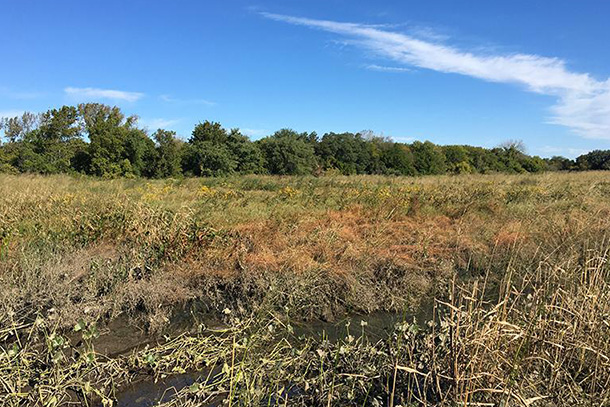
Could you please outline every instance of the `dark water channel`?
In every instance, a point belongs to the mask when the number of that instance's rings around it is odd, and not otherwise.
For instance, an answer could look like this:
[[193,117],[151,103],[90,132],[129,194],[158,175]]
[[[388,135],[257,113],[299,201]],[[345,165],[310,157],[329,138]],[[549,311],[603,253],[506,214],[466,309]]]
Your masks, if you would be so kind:
[[[216,379],[221,372],[220,368],[212,372],[208,371],[194,372],[172,375],[157,381],[148,378],[144,380],[135,381],[122,389],[117,394],[117,407],[150,407],[171,401],[177,394],[181,390],[196,384],[211,383]],[[218,399],[209,402],[206,406],[211,407],[215,407],[222,404],[222,399]]]
[[129,407],[133,406],[138,407],[153,406],[160,403],[169,402],[175,396],[177,392],[196,383],[200,383],[206,380],[207,376],[207,372],[192,372],[189,373],[173,375],[156,382],[152,380],[143,380],[132,383],[125,387],[117,394],[118,402],[117,406]]
[[[398,322],[416,320],[420,325],[432,317],[432,303],[422,305],[417,313],[394,313],[382,312],[360,315],[351,315],[333,322],[315,321],[304,323],[291,323],[295,337],[305,337],[334,342],[343,340],[349,335],[356,337],[366,335],[367,339],[374,342],[388,337]],[[133,382],[123,388],[116,394],[118,407],[151,407],[171,400],[177,392],[196,383],[201,383],[214,379],[214,375],[204,371],[172,375],[155,382],[150,376]],[[105,334],[99,337],[96,346],[98,352],[111,356],[115,356],[133,351],[147,345],[156,343],[160,338],[148,335],[143,331],[128,324],[126,320],[117,320],[104,330]],[[173,321],[169,333],[175,334],[188,331],[196,331],[191,318],[179,318],[177,322]],[[210,321],[205,325],[214,326],[220,322]],[[186,319],[191,319],[190,325],[186,323]]]

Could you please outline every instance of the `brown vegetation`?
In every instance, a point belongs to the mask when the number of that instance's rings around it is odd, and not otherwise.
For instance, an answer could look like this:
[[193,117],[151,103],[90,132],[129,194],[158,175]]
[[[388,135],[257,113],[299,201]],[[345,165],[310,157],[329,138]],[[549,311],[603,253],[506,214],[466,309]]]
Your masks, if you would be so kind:
[[[191,303],[222,317],[235,327],[214,346],[205,336],[187,336],[161,350],[145,350],[131,358],[98,360],[91,368],[104,370],[100,377],[117,383],[132,380],[126,371],[140,371],[145,365],[157,376],[176,369],[203,369],[205,364],[192,352],[205,346],[212,359],[242,372],[238,378],[224,370],[222,383],[237,386],[229,396],[218,383],[184,392],[181,402],[201,405],[214,394],[247,405],[272,396],[310,405],[379,403],[441,405],[506,402],[510,405],[564,405],[608,403],[610,378],[610,312],[607,232],[610,228],[610,173],[581,173],[577,174],[467,176],[423,178],[352,177],[304,178],[250,177],[218,179],[146,181],[34,176],[1,176],[0,191],[0,331],[6,344],[17,338],[57,335],[76,325],[101,325],[125,313],[151,331],[163,329],[176,309]],[[311,341],[288,345],[281,336],[290,333],[288,321],[319,318],[329,320],[349,312],[404,311],[433,296],[437,296],[435,320],[424,326],[404,322],[387,341],[372,343],[363,337],[336,344]],[[7,344],[0,362],[5,392],[35,397],[16,378],[30,373],[22,367],[42,358],[52,358],[63,345],[44,351],[33,344],[10,352]],[[160,355],[188,355],[190,362],[143,363],[151,352]],[[83,362],[77,356],[55,364],[68,371]],[[98,396],[110,400],[115,392],[95,381]],[[260,368],[261,357],[283,366],[281,370]],[[71,399],[62,381],[50,394]],[[88,374],[83,373],[73,385],[82,390]],[[299,395],[283,392],[282,386],[298,386]],[[255,342],[250,346],[234,344],[242,340]]]

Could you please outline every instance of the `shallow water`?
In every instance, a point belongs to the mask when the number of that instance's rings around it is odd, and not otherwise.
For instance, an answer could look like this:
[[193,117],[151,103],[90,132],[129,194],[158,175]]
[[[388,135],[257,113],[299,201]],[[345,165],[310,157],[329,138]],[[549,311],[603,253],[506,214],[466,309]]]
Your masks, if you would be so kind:
[[[418,314],[380,312],[362,315],[352,315],[333,322],[314,321],[306,323],[293,324],[294,335],[298,337],[310,337],[328,340],[332,342],[343,340],[349,335],[356,337],[364,334],[370,341],[376,341],[388,337],[392,331],[396,323],[406,320],[411,321],[415,320],[421,325],[432,316],[432,307],[423,307]],[[209,372],[192,372],[183,374],[169,376],[155,383],[153,379],[149,377],[134,382],[119,391],[116,395],[119,407],[147,407],[169,401],[182,389],[190,386],[195,383],[205,382]],[[118,333],[129,331],[125,328]],[[149,338],[147,343],[154,342]]]
[[[208,371],[179,374],[169,376],[156,382],[150,378],[145,379],[133,382],[117,393],[117,407],[149,407],[168,402],[172,400],[180,390],[190,386],[196,383],[208,383],[214,381],[214,376],[221,371],[218,369],[210,375]],[[212,407],[220,404],[220,400],[216,402],[210,402],[207,406]]]
[[396,323],[401,321],[405,318],[402,314],[383,312],[360,315],[350,315],[336,321],[330,322],[316,320],[305,323],[296,323],[293,328],[295,335],[327,340],[331,342],[336,342],[344,339],[349,335],[357,337],[364,334],[370,341],[376,341],[387,337],[391,332]]
[[421,325],[432,318],[434,301],[432,297],[430,300],[422,302],[416,311],[412,312],[406,311],[401,313],[391,312],[376,312],[368,314],[353,314],[332,322],[321,321],[319,320],[295,324],[294,329],[295,335],[327,340],[331,342],[335,342],[345,339],[348,334],[357,337],[364,334],[370,341],[375,341],[387,338],[394,328],[397,323],[404,321],[412,322],[414,321]]
[[[163,341],[165,335],[174,336],[184,333],[197,333],[201,323],[208,327],[223,328],[223,323],[208,313],[191,305],[178,310],[171,318],[169,323],[162,331],[151,334],[144,327],[139,325],[131,318],[123,313],[99,329],[100,335],[92,341],[96,352],[109,357],[115,357],[126,354]],[[70,335],[72,343],[78,343],[81,337],[81,333],[74,333]]]
[[156,382],[150,379],[137,381],[122,389],[117,395],[118,402],[117,407],[146,407],[153,406],[157,404],[170,401],[180,389],[191,386],[193,384],[205,380],[206,373],[202,372],[189,373],[169,376]]

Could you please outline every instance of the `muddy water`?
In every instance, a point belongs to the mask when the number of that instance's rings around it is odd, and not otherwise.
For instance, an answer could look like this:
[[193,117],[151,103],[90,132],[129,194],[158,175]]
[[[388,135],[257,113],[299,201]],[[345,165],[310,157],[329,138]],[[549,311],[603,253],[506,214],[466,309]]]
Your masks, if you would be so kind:
[[[432,316],[432,305],[424,304],[417,313],[375,313],[363,315],[352,315],[333,322],[314,321],[306,323],[292,324],[295,336],[300,337],[312,337],[316,339],[334,341],[344,340],[348,335],[358,336],[365,335],[370,341],[376,341],[388,337],[397,322],[415,320],[421,325]],[[116,394],[118,407],[147,407],[170,401],[175,396],[177,392],[196,383],[204,383],[210,372],[192,372],[184,374],[170,376],[156,382],[148,377],[130,384]],[[135,349],[146,343],[154,343],[157,339],[148,337],[140,332],[133,338],[129,338],[129,329],[124,326],[115,331],[102,342],[107,344],[105,349],[115,352],[121,347],[130,350]],[[112,345],[111,342],[123,337],[124,343],[120,345]],[[135,343],[141,339],[142,343]]]
[[[174,336],[184,333],[196,334],[201,326],[205,326],[209,328],[223,328],[223,323],[212,315],[194,308],[194,306],[189,306],[175,312],[165,329],[159,332],[152,334],[127,315],[120,315],[100,329],[100,336],[93,340],[93,345],[97,353],[112,357],[123,355],[143,348],[147,345],[154,345],[165,340],[164,336]],[[72,343],[77,342],[82,334],[76,333],[72,335]]]
[[151,380],[144,380],[133,383],[126,387],[117,395],[118,400],[117,407],[144,407],[153,406],[159,403],[169,402],[176,394],[181,389],[206,380],[206,375],[203,371],[170,376],[164,379],[155,382]]
[[338,320],[332,322],[318,321],[312,321],[305,323],[300,323],[294,324],[294,335],[310,337],[317,339],[324,339],[333,342],[345,339],[348,334],[357,337],[364,334],[370,341],[375,341],[387,338],[394,328],[397,323],[404,321],[412,322],[414,320],[421,325],[432,318],[433,308],[433,298],[429,301],[423,302],[416,312],[405,312],[401,313],[385,312],[379,312],[361,315],[359,314],[350,315]]
[[[219,373],[219,371],[210,375],[209,372],[193,372],[169,376],[156,382],[150,379],[138,381],[132,383],[121,390],[117,395],[117,407],[149,407],[171,401],[181,389],[191,386],[196,383],[208,383],[214,379],[214,375]],[[207,406],[212,407],[217,406],[221,402],[212,402]]]

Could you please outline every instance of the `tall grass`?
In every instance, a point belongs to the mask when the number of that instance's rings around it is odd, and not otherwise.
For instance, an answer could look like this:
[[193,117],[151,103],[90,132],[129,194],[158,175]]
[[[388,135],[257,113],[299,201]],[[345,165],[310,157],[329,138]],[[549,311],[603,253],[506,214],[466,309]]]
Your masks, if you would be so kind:
[[[122,386],[141,376],[161,377],[191,370],[208,371],[210,378],[182,390],[168,405],[203,405],[217,399],[236,405],[286,404],[291,405],[606,405],[610,403],[610,300],[607,232],[610,228],[610,173],[510,175],[413,178],[365,177],[257,177],[149,181],[0,175],[0,403],[7,405],[112,404]],[[191,303],[225,319],[228,329],[179,335],[128,355],[113,357],[95,352],[97,329],[120,314],[129,314],[144,330],[162,330],[176,310]],[[349,327],[343,342],[296,338],[289,322],[294,319],[332,319],[347,312],[402,311],[436,295],[433,321],[402,321],[385,340],[371,343],[365,327]]]

